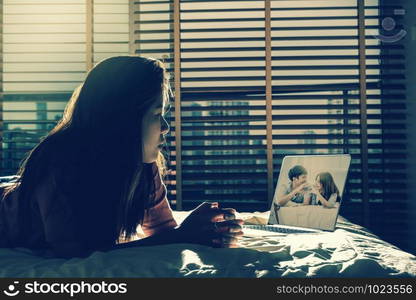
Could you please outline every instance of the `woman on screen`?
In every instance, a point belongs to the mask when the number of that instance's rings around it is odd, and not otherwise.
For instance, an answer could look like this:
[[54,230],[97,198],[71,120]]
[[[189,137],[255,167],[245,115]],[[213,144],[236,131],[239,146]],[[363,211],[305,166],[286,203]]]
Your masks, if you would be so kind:
[[339,191],[330,172],[322,172],[317,175],[315,179],[315,183],[312,187],[311,196],[311,205],[321,205],[326,208],[332,208],[336,206],[336,203],[340,201]]

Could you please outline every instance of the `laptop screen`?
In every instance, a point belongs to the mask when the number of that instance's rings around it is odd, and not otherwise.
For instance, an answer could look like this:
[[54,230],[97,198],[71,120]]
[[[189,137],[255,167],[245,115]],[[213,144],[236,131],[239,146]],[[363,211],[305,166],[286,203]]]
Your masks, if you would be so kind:
[[270,210],[269,224],[278,224],[298,227],[334,231],[340,207],[351,159],[351,155],[341,155],[322,155],[288,156],[284,157]]

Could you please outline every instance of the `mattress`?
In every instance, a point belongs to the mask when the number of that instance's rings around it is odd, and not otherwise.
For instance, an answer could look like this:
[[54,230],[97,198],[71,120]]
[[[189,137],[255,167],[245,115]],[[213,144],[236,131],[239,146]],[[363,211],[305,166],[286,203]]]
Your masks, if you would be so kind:
[[[193,244],[178,244],[120,249],[107,252],[95,252],[87,258],[59,259],[42,258],[35,255],[29,250],[22,248],[8,249],[4,248],[0,249],[0,277],[13,277],[17,278],[28,277],[112,277],[157,278],[190,277],[246,277],[250,278],[271,277],[416,277],[416,257],[382,240],[364,228],[339,217],[335,231],[303,234],[282,234],[259,231],[246,233],[240,241],[240,247],[231,249],[215,248]],[[268,212],[240,213],[246,224],[264,224],[267,220]],[[175,212],[175,217],[179,222],[185,218],[188,212]]]

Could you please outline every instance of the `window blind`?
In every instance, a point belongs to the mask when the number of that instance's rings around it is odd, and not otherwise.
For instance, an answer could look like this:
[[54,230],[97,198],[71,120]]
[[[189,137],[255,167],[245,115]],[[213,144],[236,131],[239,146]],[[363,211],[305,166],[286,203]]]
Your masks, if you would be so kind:
[[[377,160],[373,160],[373,164],[370,168],[373,179],[370,191],[373,195],[374,206],[370,209],[379,209],[379,213],[372,213],[370,227],[376,232],[404,248],[412,247],[412,238],[408,225],[411,217],[409,207],[409,196],[406,192],[408,183],[407,172],[408,165],[407,161],[408,157],[406,130],[407,101],[406,97],[407,91],[405,73],[406,58],[404,54],[404,40],[401,34],[405,32],[402,24],[405,13],[403,7],[391,0],[381,0],[378,8],[380,29],[377,40],[380,46],[377,51],[373,49],[367,50],[369,54],[377,55],[378,62],[381,67],[378,74],[380,85],[380,90],[369,89],[368,93],[372,98],[375,104],[379,105],[380,109],[369,110],[368,114],[376,115],[372,121],[381,127],[378,137],[370,141]],[[390,20],[393,24],[389,25]]]
[[[258,168],[258,175],[265,171],[264,151],[265,133],[265,34],[264,1],[180,1],[180,12],[181,98],[183,150],[184,161],[199,160],[198,164],[188,165],[184,162],[184,177],[189,172],[194,190],[200,190],[194,178],[204,178],[199,163],[216,170],[237,168],[242,177],[241,163],[224,166],[224,161],[211,162],[209,155],[215,160],[217,154],[229,164],[238,150],[248,161],[253,154],[254,166],[248,168],[249,177]],[[282,155],[290,153],[341,153],[346,152],[354,154],[354,163],[359,163],[360,137],[359,92],[359,60],[358,45],[357,0],[339,1],[271,1],[273,113],[273,137],[274,153],[277,159],[274,170],[278,172]],[[162,58],[169,64],[173,62],[173,1],[138,1],[136,7],[138,16],[137,53]],[[369,33],[365,38],[368,91],[368,134],[372,141],[381,141],[381,79],[404,79],[401,73],[385,75],[380,73],[382,68],[403,68],[403,55],[395,54],[381,55],[381,49],[400,52],[400,45],[382,45]],[[379,10],[378,1],[366,1],[366,31],[373,31],[379,27]],[[218,173],[206,176],[222,180],[234,176]],[[379,63],[381,58],[391,58],[392,63],[387,65]],[[370,149],[381,149],[381,145],[371,143]],[[198,157],[193,151],[202,151]],[[391,107],[403,108],[402,104]],[[194,176],[192,169],[200,174]],[[263,193],[260,201],[265,201]]]
[[107,57],[129,53],[129,21],[128,1],[88,0],[74,0],[46,1],[23,0],[17,1],[5,0],[3,8],[3,67],[3,110],[1,175],[10,175],[15,173],[22,159],[56,123],[62,115],[63,110],[73,91],[84,79],[87,71],[94,64]]
[[[383,29],[382,21],[391,16],[397,21],[396,32],[401,30],[400,15],[394,14],[402,8],[391,1],[366,0],[362,2],[363,25],[360,32],[360,0],[326,1],[270,1],[269,17],[266,21],[268,1],[221,1],[183,0],[175,1],[135,1],[136,53],[164,59],[171,71],[181,77],[171,79],[180,83],[180,103],[172,106],[180,108],[180,128],[176,126],[177,115],[171,113],[172,130],[170,149],[173,171],[175,167],[175,136],[181,135],[181,182],[175,181],[175,170],[172,175],[171,199],[175,200],[175,189],[180,183],[181,197],[175,202],[185,209],[190,209],[203,200],[218,201],[224,206],[232,206],[244,210],[265,210],[269,208],[270,190],[274,191],[283,156],[291,154],[325,154],[348,153],[353,157],[341,214],[376,231],[382,230],[390,239],[396,236],[404,221],[406,197],[404,192],[406,156],[404,74],[403,46],[400,42],[386,43],[380,39],[379,34],[393,34]],[[267,128],[267,81],[271,81],[271,133]],[[394,209],[396,225],[386,234],[385,211]],[[272,155],[267,153],[267,142],[271,134]],[[266,74],[268,55],[271,61],[271,75]],[[180,62],[178,71],[174,69],[175,55]],[[175,21],[180,23],[180,32],[174,30]],[[272,184],[267,180],[271,168],[273,176]],[[267,45],[267,30],[270,30],[270,41]]]
[[[219,201],[222,206],[231,206],[241,210],[268,210],[283,157],[290,154],[326,154],[349,153],[353,158],[340,214],[381,233],[387,239],[404,240],[408,198],[405,193],[407,156],[405,126],[406,99],[404,81],[405,60],[401,40],[386,43],[382,37],[400,36],[403,8],[389,0],[292,0],[210,1],[206,0],[112,1],[107,0],[19,1],[5,0],[4,4],[3,49],[3,78],[2,175],[14,174],[22,157],[53,125],[60,116],[70,93],[84,78],[89,67],[105,57],[131,53],[163,59],[170,71],[176,96],[168,117],[171,124],[167,153],[170,158],[170,174],[167,181],[170,200],[176,209],[190,209],[202,201]],[[396,28],[390,29],[392,18]]]
[[[3,26],[0,26],[0,156],[2,159],[3,151],[3,134],[4,136],[3,129],[4,125],[3,116]],[[0,23],[3,24],[3,1],[0,1]],[[2,164],[0,164],[0,171],[2,168]]]

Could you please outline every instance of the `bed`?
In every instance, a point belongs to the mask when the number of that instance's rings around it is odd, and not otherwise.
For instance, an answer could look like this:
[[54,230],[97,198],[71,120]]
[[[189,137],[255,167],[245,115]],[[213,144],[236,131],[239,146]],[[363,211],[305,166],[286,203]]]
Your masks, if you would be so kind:
[[[335,232],[330,232],[286,235],[268,232],[250,231],[241,239],[241,248],[231,249],[214,249],[209,247],[191,244],[175,244],[159,246],[130,248],[104,252],[96,252],[84,259],[47,259],[36,256],[30,250],[22,248],[10,249],[0,248],[0,277],[12,277],[16,278],[31,277],[136,277],[164,277],[246,277],[250,278],[271,277],[416,277],[416,257],[380,239],[363,228],[339,216]],[[240,213],[246,224],[264,224],[267,220],[268,212]],[[179,222],[184,219],[188,212],[175,212],[175,217]]]

